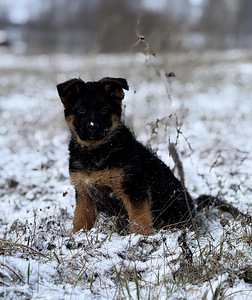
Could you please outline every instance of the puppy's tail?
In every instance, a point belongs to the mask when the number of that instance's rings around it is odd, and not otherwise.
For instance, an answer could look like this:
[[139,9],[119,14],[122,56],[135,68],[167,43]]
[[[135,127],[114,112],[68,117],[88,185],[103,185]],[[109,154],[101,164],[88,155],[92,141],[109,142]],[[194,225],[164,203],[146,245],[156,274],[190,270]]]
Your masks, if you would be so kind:
[[239,209],[233,206],[233,205],[218,197],[214,197],[210,195],[201,195],[196,199],[197,209],[198,212],[202,211],[205,208],[216,207],[220,209],[221,211],[226,212],[230,214],[235,218],[241,217],[250,218],[252,217],[247,214],[242,213]]

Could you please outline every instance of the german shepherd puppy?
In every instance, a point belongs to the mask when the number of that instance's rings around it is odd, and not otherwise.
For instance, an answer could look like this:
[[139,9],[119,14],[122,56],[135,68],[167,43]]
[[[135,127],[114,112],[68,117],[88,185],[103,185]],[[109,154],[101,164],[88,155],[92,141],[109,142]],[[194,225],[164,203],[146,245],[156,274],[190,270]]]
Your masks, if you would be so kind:
[[159,158],[137,141],[131,131],[126,127],[121,119],[122,107],[122,101],[124,97],[124,91],[129,89],[127,82],[124,78],[113,78],[107,77],[95,82],[85,82],[76,78],[57,85],[58,93],[64,106],[65,118],[71,132],[71,138],[69,146],[70,157],[69,164],[70,177],[76,191],[76,205],[72,233],[76,232],[83,228],[90,230],[94,225],[98,212],[103,212],[109,215],[119,215],[126,214],[129,219],[131,233],[137,233],[148,235],[153,234],[153,227],[160,228],[172,224],[176,225],[187,224],[193,214],[194,208],[193,200],[177,178],[173,174],[169,168]]

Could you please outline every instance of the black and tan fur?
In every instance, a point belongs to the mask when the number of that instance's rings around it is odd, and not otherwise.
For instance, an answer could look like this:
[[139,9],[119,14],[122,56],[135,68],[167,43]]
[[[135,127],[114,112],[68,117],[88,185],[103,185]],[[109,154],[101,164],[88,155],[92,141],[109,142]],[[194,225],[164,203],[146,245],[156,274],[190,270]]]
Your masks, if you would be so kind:
[[76,232],[83,228],[88,230],[92,228],[99,212],[104,212],[108,215],[119,215],[126,214],[129,220],[131,233],[153,234],[153,227],[160,228],[172,224],[179,225],[188,223],[189,217],[189,210],[194,211],[193,201],[182,185],[167,166],[156,156],[135,139],[132,133],[125,125],[121,119],[123,94],[123,90],[128,90],[127,80],[120,78],[111,78],[107,77],[95,82],[85,82],[80,79],[72,79],[57,86],[58,92],[64,107],[66,121],[71,131],[69,166],[70,176],[76,191],[76,205],[72,233]]

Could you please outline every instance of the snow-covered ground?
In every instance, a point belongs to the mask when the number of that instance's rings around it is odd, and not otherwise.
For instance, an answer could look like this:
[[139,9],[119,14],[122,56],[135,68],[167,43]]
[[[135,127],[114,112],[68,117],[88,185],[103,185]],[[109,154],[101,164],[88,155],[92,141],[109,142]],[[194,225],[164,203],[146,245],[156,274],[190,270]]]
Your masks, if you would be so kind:
[[[80,232],[69,238],[75,202],[73,189],[68,177],[68,145],[69,133],[63,117],[63,108],[56,92],[56,84],[74,77],[81,77],[84,81],[98,80],[105,76],[127,78],[130,88],[124,100],[126,122],[134,131],[138,139],[147,144],[173,169],[174,163],[168,152],[169,141],[175,143],[184,167],[187,188],[194,197],[203,194],[220,195],[243,212],[252,215],[252,74],[251,51],[234,50],[225,52],[170,54],[149,57],[142,54],[126,55],[75,55],[63,54],[31,55],[13,54],[8,51],[1,50],[0,69],[0,261],[0,297],[6,299],[189,299],[252,299],[252,236],[251,219],[235,219],[215,209],[205,212],[203,229],[198,233],[188,231],[183,245],[183,233],[179,230],[163,230],[150,237],[130,235],[119,235],[113,221],[101,216],[96,225],[89,233]],[[228,224],[222,226],[219,221],[224,219]],[[186,254],[187,250],[193,255],[190,259]]]

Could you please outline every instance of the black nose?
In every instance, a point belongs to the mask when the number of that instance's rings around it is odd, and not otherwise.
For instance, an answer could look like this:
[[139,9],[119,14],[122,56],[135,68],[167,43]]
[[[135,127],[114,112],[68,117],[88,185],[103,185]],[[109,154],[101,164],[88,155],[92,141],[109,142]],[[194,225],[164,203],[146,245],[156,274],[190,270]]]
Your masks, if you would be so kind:
[[86,127],[87,127],[88,131],[92,133],[94,133],[98,128],[99,127],[97,123],[91,122],[89,122]]

